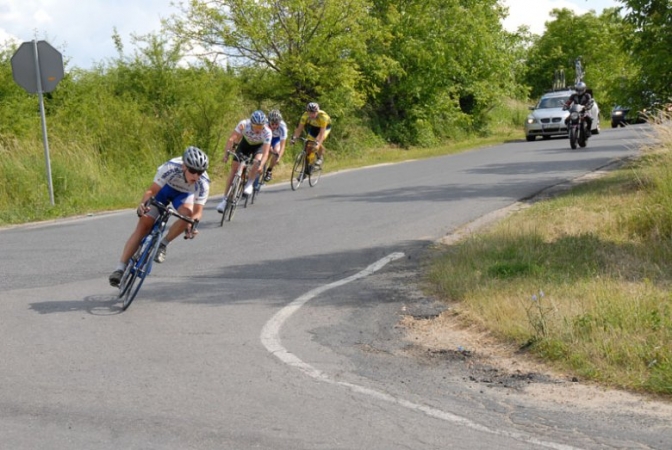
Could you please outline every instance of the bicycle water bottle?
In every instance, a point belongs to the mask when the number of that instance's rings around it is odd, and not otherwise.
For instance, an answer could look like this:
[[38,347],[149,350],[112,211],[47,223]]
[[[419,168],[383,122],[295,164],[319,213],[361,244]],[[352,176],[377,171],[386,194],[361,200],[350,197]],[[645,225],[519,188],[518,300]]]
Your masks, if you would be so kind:
[[311,152],[307,157],[308,164],[311,165],[315,162],[316,158],[316,156],[315,152]]

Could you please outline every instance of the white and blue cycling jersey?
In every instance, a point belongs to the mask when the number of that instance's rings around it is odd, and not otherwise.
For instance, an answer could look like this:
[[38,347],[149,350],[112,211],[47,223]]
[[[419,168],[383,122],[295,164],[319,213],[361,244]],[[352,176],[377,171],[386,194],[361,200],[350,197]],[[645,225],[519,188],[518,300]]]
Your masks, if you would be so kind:
[[276,145],[282,141],[286,140],[288,135],[288,128],[286,123],[283,119],[279,124],[278,128],[272,130],[272,134],[271,147],[272,149],[276,147]]
[[183,164],[182,157],[177,157],[161,165],[158,169],[153,182],[162,187],[156,199],[163,203],[172,202],[174,207],[178,210],[179,206],[175,200],[179,200],[179,204],[186,203],[191,203],[205,205],[209,195],[210,181],[207,172],[204,172],[194,184],[190,184],[186,181],[183,169]]

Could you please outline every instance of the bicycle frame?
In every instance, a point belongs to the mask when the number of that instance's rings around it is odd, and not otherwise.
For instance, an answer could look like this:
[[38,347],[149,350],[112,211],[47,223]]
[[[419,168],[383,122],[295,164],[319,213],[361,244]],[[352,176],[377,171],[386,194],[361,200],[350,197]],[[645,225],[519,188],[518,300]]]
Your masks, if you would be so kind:
[[315,165],[317,154],[315,146],[315,141],[303,137],[301,138],[304,142],[303,149],[296,157],[290,181],[292,190],[297,190],[305,178],[307,178],[311,187],[315,186],[318,182],[322,171],[322,166]]
[[176,211],[170,206],[163,205],[152,196],[146,204],[156,206],[159,210],[159,214],[151,230],[142,240],[138,249],[128,262],[119,286],[119,298],[123,298],[122,303],[122,310],[125,311],[130,305],[139,291],[143,283],[146,276],[150,274],[153,266],[154,259],[158,250],[159,244],[163,238],[168,221],[172,215],[191,224],[192,224],[192,231],[196,229],[198,221],[185,216]]
[[[253,155],[246,156],[230,151],[226,151],[239,163],[236,172],[233,177],[226,194],[226,204],[220,223],[222,227],[225,220],[231,221],[236,209],[238,203],[243,193],[243,189],[250,171]],[[245,206],[247,205],[247,197],[246,199]]]

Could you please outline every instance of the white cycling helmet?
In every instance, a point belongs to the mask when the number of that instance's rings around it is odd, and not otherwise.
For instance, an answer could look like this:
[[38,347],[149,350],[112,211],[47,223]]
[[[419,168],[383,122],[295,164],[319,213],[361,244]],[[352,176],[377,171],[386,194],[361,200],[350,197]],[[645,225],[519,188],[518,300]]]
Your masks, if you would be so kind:
[[203,171],[207,170],[209,163],[208,157],[203,151],[198,148],[193,146],[188,146],[183,155],[183,163],[189,168],[198,171]]

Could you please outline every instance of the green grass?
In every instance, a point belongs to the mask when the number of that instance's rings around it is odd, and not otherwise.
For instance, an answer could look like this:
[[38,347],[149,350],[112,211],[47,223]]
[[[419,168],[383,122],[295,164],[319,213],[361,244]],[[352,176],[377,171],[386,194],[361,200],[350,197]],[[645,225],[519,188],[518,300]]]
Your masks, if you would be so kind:
[[560,369],[606,385],[641,392],[672,396],[672,239],[672,142],[665,127],[658,131],[664,145],[646,152],[640,160],[599,180],[587,183],[547,201],[537,203],[509,217],[477,235],[441,249],[426,276],[434,292],[453,306],[467,325],[477,324],[506,342],[512,343]]

